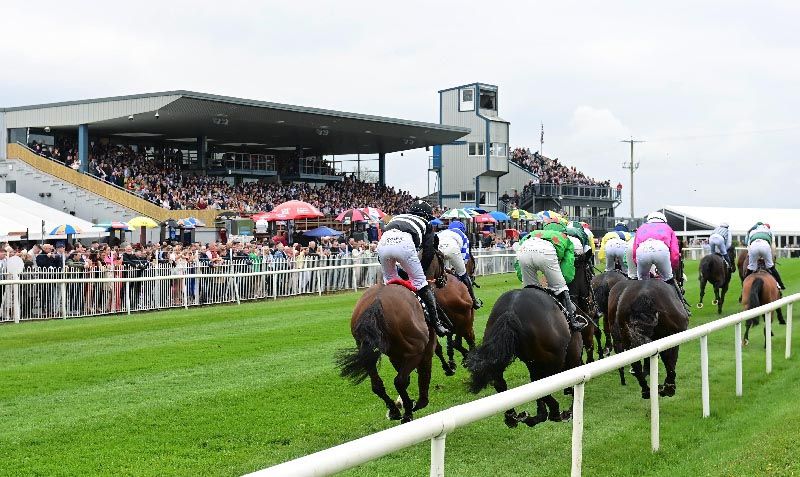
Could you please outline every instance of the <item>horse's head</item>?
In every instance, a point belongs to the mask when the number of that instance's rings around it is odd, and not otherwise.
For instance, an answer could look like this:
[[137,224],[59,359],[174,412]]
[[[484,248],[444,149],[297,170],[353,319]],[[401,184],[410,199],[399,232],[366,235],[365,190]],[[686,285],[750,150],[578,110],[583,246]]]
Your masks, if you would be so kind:
[[435,249],[433,258],[425,271],[427,281],[434,281],[437,288],[441,288],[445,286],[447,278],[445,271],[445,262],[443,253],[437,249]]

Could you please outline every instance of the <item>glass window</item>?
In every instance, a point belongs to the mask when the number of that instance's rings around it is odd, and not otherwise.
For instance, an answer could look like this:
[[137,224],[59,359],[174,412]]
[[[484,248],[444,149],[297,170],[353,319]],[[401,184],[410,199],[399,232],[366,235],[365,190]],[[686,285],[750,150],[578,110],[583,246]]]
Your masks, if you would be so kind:
[[473,101],[474,91],[473,89],[463,89],[462,92],[462,101],[467,102],[471,102]]
[[481,89],[480,94],[480,108],[490,110],[497,110],[497,92],[495,91],[485,90]]
[[508,147],[506,143],[491,143],[491,155],[499,157],[507,157],[507,153]]
[[497,192],[480,192],[480,205],[495,206],[497,203]]
[[460,194],[460,201],[463,202],[469,202],[474,203],[475,199],[475,191],[461,191]]
[[469,145],[469,156],[485,156],[485,144],[480,142],[470,142]]
[[474,88],[465,88],[460,90],[459,101],[459,111],[470,111],[474,110]]

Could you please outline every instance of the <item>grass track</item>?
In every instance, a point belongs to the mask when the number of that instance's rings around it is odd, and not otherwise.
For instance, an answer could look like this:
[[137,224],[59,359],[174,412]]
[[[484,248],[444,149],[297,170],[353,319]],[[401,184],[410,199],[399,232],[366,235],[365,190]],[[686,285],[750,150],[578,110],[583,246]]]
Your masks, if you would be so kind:
[[[366,383],[353,387],[338,377],[331,361],[336,349],[353,345],[347,321],[358,294],[345,294],[122,316],[1,326],[0,335],[0,475],[238,475],[393,426],[383,418],[384,407]],[[800,475],[800,419],[795,402],[800,386],[797,352],[788,362],[783,357],[784,327],[775,326],[773,375],[765,376],[762,327],[756,328],[744,356],[744,398],[733,397],[733,329],[709,337],[712,417],[700,419],[699,342],[680,348],[677,397],[661,400],[662,451],[654,456],[649,450],[649,404],[641,399],[633,377],[624,389],[613,373],[589,382],[586,389],[584,475],[620,476],[637,475]],[[506,429],[499,415],[453,432],[447,439],[447,475],[569,475],[571,423],[546,423],[535,428]],[[428,473],[429,445],[424,443],[345,473],[349,475],[419,476]],[[462,369],[449,379],[434,365],[430,405],[420,416],[475,398],[465,392],[466,372]],[[502,292],[519,284],[511,275],[482,278],[478,293],[491,306]],[[800,260],[783,260],[781,271],[787,284],[800,284]],[[707,290],[706,307],[691,319],[691,326],[717,318]],[[507,374],[510,387],[527,382],[525,368],[516,362]],[[734,278],[724,313],[738,312],[739,280]],[[697,301],[696,262],[688,262],[689,301]],[[490,306],[479,312],[475,331],[481,336]],[[387,361],[381,369],[389,387],[393,376]],[[570,401],[563,396],[556,396],[564,406]]]

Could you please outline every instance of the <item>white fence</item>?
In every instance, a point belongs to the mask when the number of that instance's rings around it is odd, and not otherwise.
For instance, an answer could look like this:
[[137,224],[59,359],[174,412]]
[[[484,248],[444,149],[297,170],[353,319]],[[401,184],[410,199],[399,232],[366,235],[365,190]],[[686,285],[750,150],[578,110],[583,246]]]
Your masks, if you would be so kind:
[[[322,259],[259,261],[227,261],[216,264],[196,262],[181,262],[174,264],[157,264],[138,269],[128,267],[62,268],[27,268],[18,276],[6,274],[0,282],[0,322],[79,317],[236,302],[310,294],[318,294],[366,288],[380,281],[382,276],[379,264],[374,256],[366,257],[335,257]],[[497,252],[475,252],[477,276],[512,272],[515,255]]]
[[[710,248],[707,243],[701,246],[684,247],[682,251],[684,259],[698,260],[702,258],[706,255],[710,254]],[[800,248],[785,248],[776,248],[774,257],[775,259],[788,258],[792,258],[793,253],[795,257],[800,256]],[[737,255],[741,251],[746,251],[747,247],[736,247],[736,251]]]
[[[497,394],[450,408],[380,432],[282,464],[255,472],[249,476],[323,476],[344,470],[431,439],[431,453],[430,476],[444,476],[445,462],[445,441],[447,434],[460,427],[524,404],[574,385],[572,444],[572,476],[580,476],[582,466],[582,443],[584,423],[584,403],[585,383],[595,377],[625,367],[636,361],[649,358],[651,421],[651,445],[654,452],[660,448],[659,426],[658,353],[676,346],[699,339],[700,351],[702,417],[710,416],[708,334],[734,325],[735,365],[735,396],[742,396],[742,322],[763,314],[766,322],[765,336],[771,337],[771,312],[787,305],[786,344],[785,357],[789,358],[791,351],[792,317],[792,304],[800,298],[800,294],[795,294],[767,305],[732,315],[603,359]],[[766,348],[766,372],[770,374],[772,367],[772,339],[768,338]]]

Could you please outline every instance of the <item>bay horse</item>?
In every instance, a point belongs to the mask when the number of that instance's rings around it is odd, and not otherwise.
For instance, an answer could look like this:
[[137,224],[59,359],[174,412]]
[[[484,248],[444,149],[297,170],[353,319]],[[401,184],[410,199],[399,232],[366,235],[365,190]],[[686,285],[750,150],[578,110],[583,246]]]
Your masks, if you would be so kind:
[[603,327],[603,331],[605,339],[605,345],[603,349],[606,355],[610,355],[613,348],[612,328],[608,315],[608,308],[609,296],[612,288],[619,282],[628,280],[627,276],[622,272],[617,269],[612,271],[607,271],[593,277],[591,281],[591,287],[595,304],[598,312],[602,317]]
[[587,325],[582,329],[583,344],[587,354],[587,362],[594,362],[594,348],[596,339],[599,359],[603,359],[602,334],[598,324],[599,314],[593,294],[591,283],[593,276],[593,269],[588,254],[575,255],[575,275],[573,281],[568,284],[569,292],[573,301],[577,308],[577,312],[587,318]]
[[[448,272],[449,276],[444,287],[440,288],[434,288],[437,303],[442,311],[447,315],[452,325],[452,334],[446,336],[448,361],[445,361],[441,346],[437,345],[435,352],[437,356],[441,361],[443,370],[448,377],[455,373],[456,365],[454,358],[454,350],[458,350],[464,358],[475,347],[474,318],[474,312],[472,299],[465,284],[454,275]],[[463,347],[466,340],[468,348]]]
[[[428,406],[433,353],[438,342],[436,334],[426,321],[421,303],[414,292],[407,285],[399,283],[377,284],[367,289],[358,301],[351,317],[351,332],[357,347],[339,351],[335,359],[341,376],[357,384],[370,377],[372,390],[387,406],[389,420],[399,420],[403,423],[413,420],[413,412]],[[400,406],[388,396],[383,382],[378,372],[378,364],[382,355],[387,355],[397,373],[394,379],[394,385],[399,394]],[[426,272],[427,276],[440,283],[445,280],[442,254],[437,252]],[[415,369],[418,374],[419,397],[416,403],[409,396],[410,375]]]
[[699,266],[700,296],[697,304],[697,308],[702,309],[704,305],[703,302],[706,285],[709,281],[713,287],[715,298],[713,304],[717,305],[718,310],[718,314],[722,314],[722,309],[733,271],[735,271],[736,264],[734,262],[734,249],[731,245],[727,251],[728,258],[735,270],[729,268],[722,257],[715,253],[704,256],[701,260]]
[[[617,283],[612,291],[612,295],[619,294],[616,301],[609,300],[609,313],[619,328],[623,349],[627,350],[688,329],[688,313],[677,296],[673,287],[658,279],[643,279]],[[667,397],[674,396],[676,389],[676,366],[679,348],[677,346],[659,353],[666,370],[666,377],[663,385],[659,385],[659,395]],[[641,387],[641,394],[644,399],[649,399],[649,388],[641,360],[632,364],[633,372]]]
[[[506,292],[496,302],[489,316],[482,343],[467,356],[465,365],[471,374],[469,389],[472,393],[477,393],[491,383],[498,393],[508,389],[503,372],[517,357],[527,366],[531,382],[544,378],[581,364],[582,337],[580,333],[571,333],[564,314],[552,295],[542,289],[530,287]],[[546,420],[560,421],[571,417],[571,409],[560,413],[559,403],[551,394],[537,400],[537,413],[533,417],[524,412],[518,414],[514,408],[505,411],[504,421],[508,427],[516,427],[520,421],[531,427]]]
[[[758,268],[760,269],[751,274],[744,279],[742,293],[742,302],[743,310],[749,310],[757,307],[777,300],[782,296],[779,288],[777,282],[771,274],[763,268]],[[743,342],[745,346],[749,344],[749,329],[759,323],[761,317],[757,317],[746,321],[746,327]],[[779,307],[776,311],[777,318],[780,324],[785,324],[782,311]],[[766,341],[766,328],[764,331]]]
[[749,260],[749,255],[747,249],[740,251],[737,257],[737,264],[740,280],[743,284],[747,271],[747,268]]

